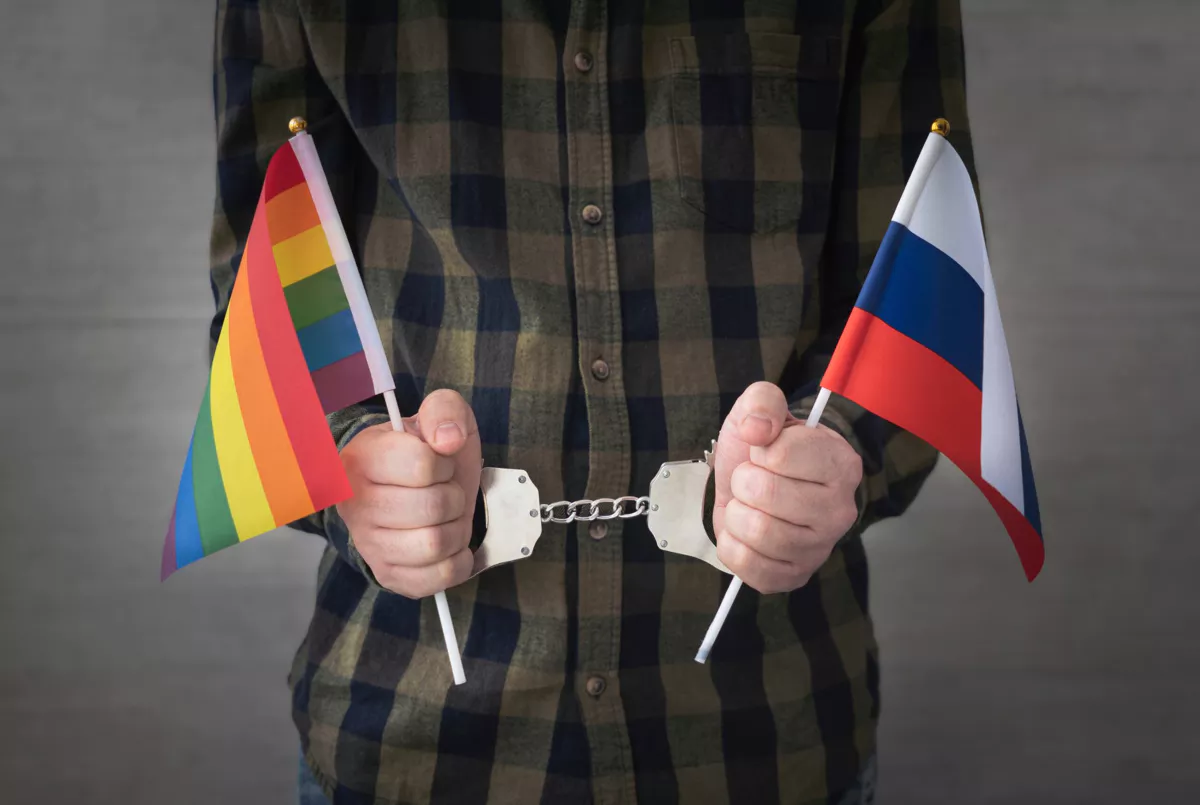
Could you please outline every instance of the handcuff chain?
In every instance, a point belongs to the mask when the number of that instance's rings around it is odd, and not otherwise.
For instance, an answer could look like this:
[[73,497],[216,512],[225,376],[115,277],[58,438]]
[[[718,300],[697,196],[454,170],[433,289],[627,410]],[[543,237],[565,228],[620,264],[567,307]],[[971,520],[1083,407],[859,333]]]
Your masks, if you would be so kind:
[[[614,499],[604,498],[594,500],[560,501],[550,504],[541,504],[541,521],[564,524],[576,521],[584,521],[622,519],[627,519],[646,515],[650,508],[650,499],[646,496],[625,496]],[[564,513],[560,515],[556,514],[555,509],[565,509]],[[602,514],[603,507],[607,507],[611,510]],[[626,509],[632,503],[632,509]]]

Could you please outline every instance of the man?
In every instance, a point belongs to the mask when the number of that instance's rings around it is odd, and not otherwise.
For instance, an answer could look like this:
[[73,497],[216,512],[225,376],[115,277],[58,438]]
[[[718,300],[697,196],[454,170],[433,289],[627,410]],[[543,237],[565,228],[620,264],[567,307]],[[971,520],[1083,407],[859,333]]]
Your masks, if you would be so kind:
[[[835,397],[817,431],[794,426],[813,402],[820,376],[933,119],[950,118],[957,150],[969,158],[957,0],[564,1],[410,3],[222,0],[217,23],[218,196],[211,269],[219,312],[225,307],[269,155],[288,137],[287,119],[305,117],[328,174],[391,360],[407,430],[393,433],[380,405],[355,406],[330,418],[356,496],[299,525],[327,537],[314,618],[290,675],[307,802],[861,803],[872,799],[880,675],[868,608],[863,529],[907,507],[936,460],[931,448]],[[546,526],[533,555],[470,579],[470,541],[483,533],[477,498],[480,464],[524,469],[546,502],[644,495],[661,462],[698,458],[718,433],[713,521],[719,557],[746,582],[707,666],[692,659],[729,579],[705,563],[658,550],[642,517]],[[431,594],[446,588],[468,671],[466,685],[452,686]]]

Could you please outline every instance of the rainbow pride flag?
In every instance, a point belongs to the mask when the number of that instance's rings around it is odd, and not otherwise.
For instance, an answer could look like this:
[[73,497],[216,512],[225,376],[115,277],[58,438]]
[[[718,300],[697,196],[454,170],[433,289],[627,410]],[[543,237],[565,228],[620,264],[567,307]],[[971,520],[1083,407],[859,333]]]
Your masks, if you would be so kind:
[[395,387],[362,282],[311,137],[303,131],[273,154],[234,285],[185,463],[163,550],[162,578],[199,559],[340,502],[352,494],[324,415]]

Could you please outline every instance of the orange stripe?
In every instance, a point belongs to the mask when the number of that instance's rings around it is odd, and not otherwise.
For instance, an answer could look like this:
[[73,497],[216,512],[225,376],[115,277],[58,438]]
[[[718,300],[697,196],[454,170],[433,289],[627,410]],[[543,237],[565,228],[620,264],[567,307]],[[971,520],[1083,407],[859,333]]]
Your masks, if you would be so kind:
[[267,370],[249,295],[248,283],[236,283],[227,313],[230,338],[230,350],[234,381],[251,450],[276,525],[283,525],[312,513],[313,506],[293,448],[291,444]]
[[259,205],[246,244],[246,268],[250,299],[272,388],[281,390],[276,400],[315,509],[322,509],[352,497],[352,491],[317,394],[293,324],[265,223],[265,206]]
[[296,235],[321,225],[319,216],[306,183],[301,183],[279,194],[266,203],[267,221],[271,244],[278,244]]

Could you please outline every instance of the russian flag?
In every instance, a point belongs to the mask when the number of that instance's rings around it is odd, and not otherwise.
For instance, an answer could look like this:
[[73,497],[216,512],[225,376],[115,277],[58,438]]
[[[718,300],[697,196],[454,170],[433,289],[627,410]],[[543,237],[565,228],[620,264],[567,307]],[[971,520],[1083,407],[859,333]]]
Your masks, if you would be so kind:
[[1003,522],[1015,546],[1029,581],[1034,579],[1045,562],[1036,491],[976,198],[966,166],[944,136],[933,132],[924,147],[822,381],[823,388],[843,396],[928,442],[958,466],[983,492]]

